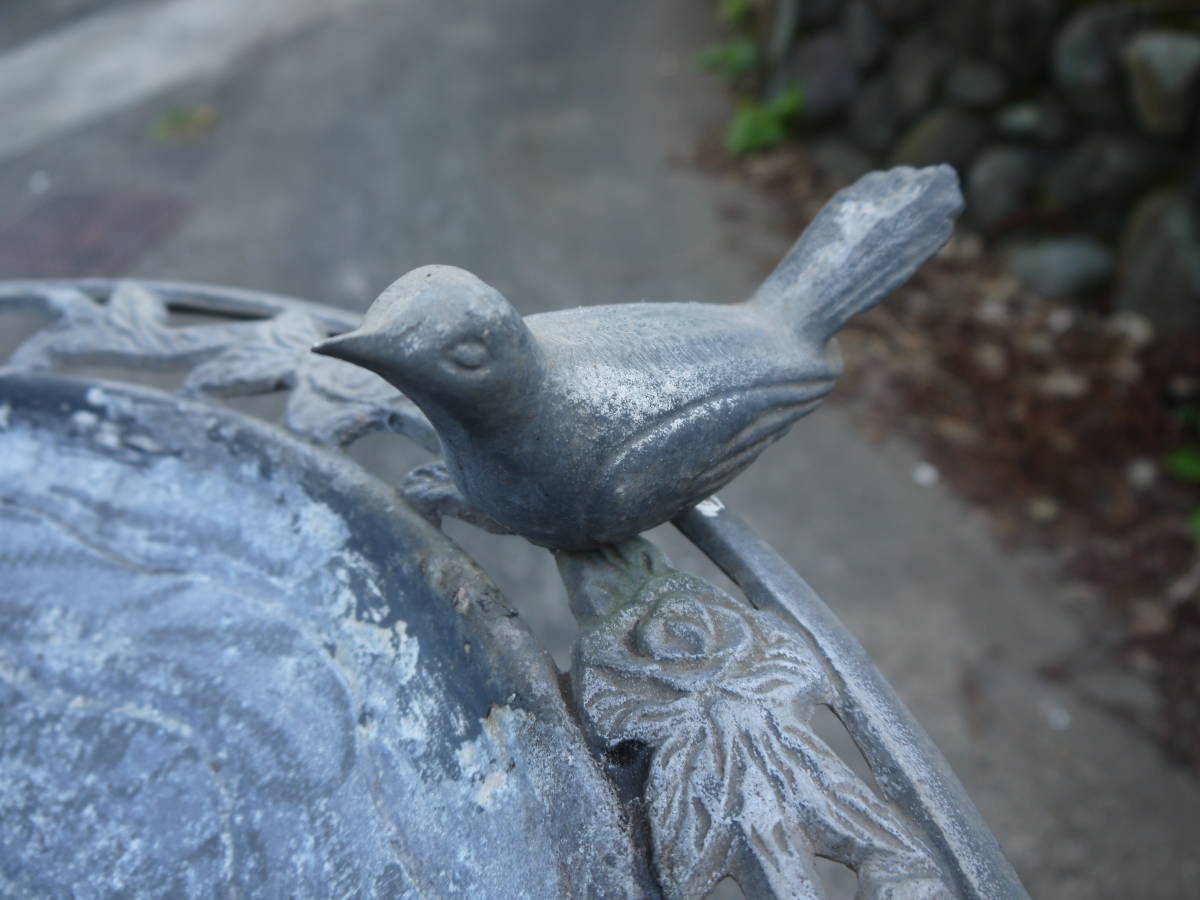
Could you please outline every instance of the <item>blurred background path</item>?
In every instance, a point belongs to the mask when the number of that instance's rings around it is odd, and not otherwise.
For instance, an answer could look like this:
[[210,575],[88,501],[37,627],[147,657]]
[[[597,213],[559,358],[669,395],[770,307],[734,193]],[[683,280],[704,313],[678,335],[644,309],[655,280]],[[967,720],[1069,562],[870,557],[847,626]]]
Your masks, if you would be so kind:
[[[752,290],[789,242],[752,188],[690,166],[694,146],[726,115],[728,100],[694,65],[695,53],[711,39],[711,8],[685,0],[591,4],[543,0],[337,0],[166,0],[162,2],[73,0],[0,6],[0,271],[4,277],[101,273],[205,281],[281,292],[361,310],[397,275],[430,261],[461,265],[493,283],[524,313],[572,305],[643,299],[735,300]],[[1132,674],[1099,668],[1085,685],[1048,682],[1038,671],[1080,651],[1098,626],[1076,592],[1056,583],[1039,559],[1004,555],[978,517],[924,477],[916,451],[901,442],[872,447],[835,404],[816,413],[723,494],[808,578],[860,639],[954,765],[1035,897],[1192,897],[1200,877],[1200,785],[1093,698],[1155,700]],[[561,650],[569,635],[556,576],[545,553],[459,528],[454,532],[487,564],[551,645]],[[396,479],[414,457],[395,439],[377,438],[359,452],[370,465]],[[678,560],[703,568],[675,537],[662,534]]]

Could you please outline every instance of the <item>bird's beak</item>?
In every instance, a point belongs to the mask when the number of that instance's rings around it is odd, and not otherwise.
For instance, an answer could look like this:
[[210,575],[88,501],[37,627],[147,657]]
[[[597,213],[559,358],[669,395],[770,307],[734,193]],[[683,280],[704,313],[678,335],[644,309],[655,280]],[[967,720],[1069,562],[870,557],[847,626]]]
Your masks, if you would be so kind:
[[380,362],[375,351],[375,335],[356,330],[329,338],[316,344],[311,347],[312,352],[346,361],[361,366],[372,369]]

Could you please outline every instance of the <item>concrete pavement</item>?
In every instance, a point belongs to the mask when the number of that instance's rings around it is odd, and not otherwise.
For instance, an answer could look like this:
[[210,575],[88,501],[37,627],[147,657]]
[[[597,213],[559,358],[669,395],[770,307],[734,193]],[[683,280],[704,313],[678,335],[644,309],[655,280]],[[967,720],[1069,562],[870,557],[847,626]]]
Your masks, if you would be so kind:
[[[697,72],[693,55],[713,37],[705,9],[682,0],[590,4],[532,0],[418,2],[414,0],[271,0],[272,16],[221,17],[243,2],[207,0],[204,22],[212,53],[195,53],[195,31],[173,37],[195,2],[121,3],[0,54],[0,110],[24,123],[20,138],[0,138],[0,214],[17,222],[58,191],[169,196],[186,210],[177,229],[145,243],[133,274],[259,287],[361,309],[394,277],[421,263],[465,265],[498,287],[523,311],[630,299],[736,299],[750,291],[789,240],[772,228],[760,197],[677,162],[727,111],[721,88]],[[1105,625],[1035,558],[1011,559],[991,540],[982,521],[937,487],[921,489],[909,476],[919,459],[908,445],[868,446],[836,407],[810,417],[723,494],[808,578],[859,637],[951,761],[1035,896],[1070,898],[1187,897],[1200,879],[1200,782],[1169,765],[1142,736],[1036,671],[1094,639]],[[486,563],[550,644],[561,647],[571,634],[553,565],[541,551],[455,526],[454,533]],[[125,68],[120,88],[98,94],[61,66],[81,33],[101,72],[136,50],[128,35],[147,35],[165,49]],[[220,119],[209,135],[180,143],[155,140],[151,125],[169,109],[211,103]],[[355,453],[393,479],[415,458],[397,439],[373,438]],[[1104,671],[1097,690],[1153,698],[1131,676]],[[712,571],[670,531],[659,534],[678,563]]]

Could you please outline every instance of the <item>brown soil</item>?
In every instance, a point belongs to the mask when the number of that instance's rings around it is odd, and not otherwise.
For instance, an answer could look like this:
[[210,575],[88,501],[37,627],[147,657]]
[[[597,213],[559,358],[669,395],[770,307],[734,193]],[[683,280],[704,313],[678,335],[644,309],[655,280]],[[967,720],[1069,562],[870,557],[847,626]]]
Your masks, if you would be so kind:
[[[962,232],[894,298],[857,320],[842,334],[848,365],[839,393],[873,441],[899,432],[916,439],[944,482],[968,501],[986,509],[999,538],[1012,545],[1035,543],[1052,551],[1066,577],[1085,583],[1109,607],[1118,623],[1121,637],[1100,649],[1158,684],[1163,702],[1155,709],[1113,709],[1153,733],[1171,756],[1200,770],[1200,545],[1188,522],[1200,505],[1200,486],[1175,479],[1162,466],[1169,452],[1200,443],[1200,333],[1155,334],[1148,322],[1128,314],[1110,315],[1036,296],[999,268],[976,236]],[[698,164],[727,172],[731,166],[765,192],[791,234],[796,234],[834,190],[799,148],[789,147],[732,164],[713,141],[698,152]],[[1085,661],[1067,660],[1045,667],[1047,678],[1070,679]]]

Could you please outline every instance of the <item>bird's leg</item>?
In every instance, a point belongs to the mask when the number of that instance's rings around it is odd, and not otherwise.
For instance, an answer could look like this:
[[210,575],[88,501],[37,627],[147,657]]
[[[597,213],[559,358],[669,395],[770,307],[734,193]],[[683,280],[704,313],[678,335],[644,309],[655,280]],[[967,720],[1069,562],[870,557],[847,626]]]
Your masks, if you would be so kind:
[[496,534],[510,534],[511,532],[471,506],[455,485],[444,462],[440,460],[416,467],[406,475],[399,488],[403,497],[424,518],[436,527],[441,527],[442,520],[447,517],[455,518]]

